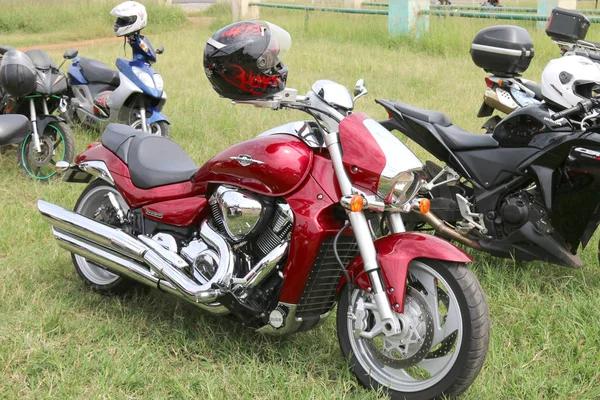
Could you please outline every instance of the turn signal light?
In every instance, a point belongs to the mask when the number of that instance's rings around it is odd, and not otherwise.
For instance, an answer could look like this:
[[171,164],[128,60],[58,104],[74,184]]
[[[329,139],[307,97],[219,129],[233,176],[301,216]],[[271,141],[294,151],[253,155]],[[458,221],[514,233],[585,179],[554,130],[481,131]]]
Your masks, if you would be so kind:
[[364,206],[364,201],[363,197],[359,194],[356,194],[352,196],[350,203],[350,210],[353,212],[357,212],[362,211],[362,210]]
[[422,214],[426,214],[429,213],[431,206],[430,200],[425,198],[419,201],[419,210]]

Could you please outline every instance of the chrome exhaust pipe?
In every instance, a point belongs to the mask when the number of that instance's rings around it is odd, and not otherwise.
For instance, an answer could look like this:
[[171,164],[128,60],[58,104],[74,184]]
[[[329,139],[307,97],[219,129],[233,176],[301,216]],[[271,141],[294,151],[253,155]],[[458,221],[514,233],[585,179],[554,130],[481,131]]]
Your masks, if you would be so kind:
[[[80,255],[105,266],[109,271],[127,276],[137,281],[162,288],[188,300],[200,304],[213,303],[221,293],[220,290],[211,288],[213,283],[228,288],[233,272],[233,260],[229,255],[229,248],[226,242],[206,223],[202,225],[201,236],[208,238],[209,243],[215,243],[222,258],[219,264],[217,276],[205,285],[199,285],[184,274],[181,270],[190,266],[175,253],[168,250],[153,240],[142,235],[138,236],[139,240],[122,231],[47,202],[38,199],[38,208],[46,221],[53,226],[53,232],[60,245],[75,254]],[[162,279],[167,281],[161,285]]]
[[232,281],[233,284],[237,284],[244,288],[254,288],[264,280],[273,270],[275,268],[286,253],[288,248],[288,243],[284,242],[276,247],[264,257],[242,278],[234,278]]

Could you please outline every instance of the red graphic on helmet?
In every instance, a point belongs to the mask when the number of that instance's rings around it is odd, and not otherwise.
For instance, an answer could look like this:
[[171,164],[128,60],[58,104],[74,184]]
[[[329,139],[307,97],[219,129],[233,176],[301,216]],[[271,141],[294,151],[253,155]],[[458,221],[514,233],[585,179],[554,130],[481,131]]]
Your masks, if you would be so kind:
[[232,79],[228,79],[227,75],[222,75],[223,78],[236,87],[251,94],[257,95],[264,94],[270,87],[278,88],[280,84],[280,76],[265,76],[260,74],[256,74],[251,71],[247,73],[242,67],[235,65],[231,65],[234,71],[231,75]]
[[219,38],[223,38],[242,37],[252,35],[263,35],[263,29],[261,25],[254,23],[249,24],[238,24],[233,26],[229,29],[221,34]]

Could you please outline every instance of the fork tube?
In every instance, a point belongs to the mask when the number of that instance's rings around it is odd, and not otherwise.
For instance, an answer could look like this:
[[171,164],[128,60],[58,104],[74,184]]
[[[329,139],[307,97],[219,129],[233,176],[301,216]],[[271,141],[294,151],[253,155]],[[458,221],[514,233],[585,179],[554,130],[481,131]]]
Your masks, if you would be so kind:
[[400,233],[405,232],[405,227],[400,213],[389,213],[388,218],[388,222],[391,233]]
[[146,112],[145,108],[144,101],[143,97],[140,97],[140,104],[141,102],[140,109],[140,115],[142,127],[142,131],[144,132],[148,132],[148,128],[146,122]]
[[[371,282],[375,301],[383,323],[383,330],[385,335],[393,335],[401,332],[401,327],[398,320],[393,314],[378,272],[377,255],[366,217],[362,211],[358,212],[349,212],[348,216],[354,232],[362,259],[363,259],[364,269],[367,273]],[[343,195],[352,195],[352,184],[345,171],[343,165],[339,137],[336,133],[325,135],[324,139],[331,157],[336,175]]]
[[45,97],[42,101],[42,103],[44,115],[49,115],[49,112],[47,102],[48,99],[46,98]]
[[33,136],[33,141],[35,150],[39,153],[41,150],[40,142],[37,127],[37,119],[35,107],[35,103],[33,98],[29,98],[30,112],[30,118],[32,126]]

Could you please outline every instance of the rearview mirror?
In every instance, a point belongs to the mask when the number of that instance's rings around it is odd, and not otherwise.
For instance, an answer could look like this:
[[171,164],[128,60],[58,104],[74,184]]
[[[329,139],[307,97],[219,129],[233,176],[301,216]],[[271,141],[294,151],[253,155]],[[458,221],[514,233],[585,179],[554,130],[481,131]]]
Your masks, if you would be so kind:
[[365,86],[365,82],[364,79],[360,78],[356,83],[354,90],[354,97],[353,101],[355,101],[359,98],[367,94],[368,92]]
[[63,56],[64,59],[71,59],[75,58],[78,54],[78,50],[76,49],[70,49],[65,52]]
[[156,53],[158,54],[162,54],[164,51],[164,46],[160,45],[162,46],[160,46],[156,49]]

